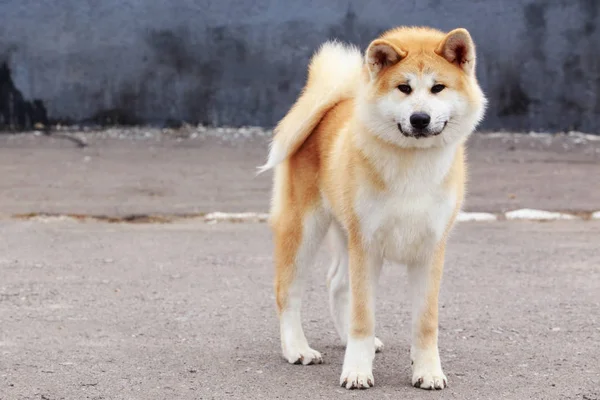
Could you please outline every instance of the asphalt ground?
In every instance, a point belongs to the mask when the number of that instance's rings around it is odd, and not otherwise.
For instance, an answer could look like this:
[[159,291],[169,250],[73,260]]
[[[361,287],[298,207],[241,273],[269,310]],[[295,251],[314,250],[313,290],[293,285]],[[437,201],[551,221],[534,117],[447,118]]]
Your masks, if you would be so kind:
[[167,224],[115,224],[101,223],[10,221],[0,224],[0,322],[0,399],[304,399],[308,398],[497,399],[600,399],[600,250],[600,221],[516,222],[461,222],[451,238],[440,300],[440,352],[449,387],[441,392],[427,392],[410,386],[409,335],[410,312],[404,267],[385,265],[378,295],[377,334],[387,346],[374,362],[375,388],[351,393],[338,387],[344,351],[329,315],[325,284],[327,254],[323,250],[309,280],[304,309],[305,332],[312,346],[323,353],[325,364],[310,366],[289,365],[281,356],[272,286],[271,237],[266,224],[208,224],[189,221]]

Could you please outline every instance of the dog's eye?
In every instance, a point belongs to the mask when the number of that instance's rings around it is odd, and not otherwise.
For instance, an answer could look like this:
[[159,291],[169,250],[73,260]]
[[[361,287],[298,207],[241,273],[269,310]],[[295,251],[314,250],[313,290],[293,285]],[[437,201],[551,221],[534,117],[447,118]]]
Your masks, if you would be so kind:
[[445,85],[441,84],[435,84],[431,89],[431,93],[437,94],[438,93],[445,89]]
[[399,85],[398,88],[401,92],[407,94],[407,95],[411,93],[412,92],[412,88],[409,85],[405,84],[401,84],[403,85]]

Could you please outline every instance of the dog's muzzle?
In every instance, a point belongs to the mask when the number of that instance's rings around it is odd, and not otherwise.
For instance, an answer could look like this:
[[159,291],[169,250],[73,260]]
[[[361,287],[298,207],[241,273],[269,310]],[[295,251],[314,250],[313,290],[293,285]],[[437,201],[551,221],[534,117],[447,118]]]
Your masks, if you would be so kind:
[[398,128],[402,134],[406,137],[418,138],[424,138],[436,136],[442,133],[442,132],[447,125],[448,121],[445,121],[442,129],[438,130],[432,130],[429,125],[430,121],[429,115],[420,113],[412,114],[410,120],[411,124],[411,127],[409,131],[404,130],[401,123],[397,124]]

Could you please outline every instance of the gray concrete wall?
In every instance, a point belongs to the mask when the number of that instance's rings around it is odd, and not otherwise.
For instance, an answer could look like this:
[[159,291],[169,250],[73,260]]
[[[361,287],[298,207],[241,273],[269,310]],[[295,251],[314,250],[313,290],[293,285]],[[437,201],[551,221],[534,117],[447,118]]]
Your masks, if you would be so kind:
[[0,2],[0,68],[0,112],[0,123],[27,124],[48,118],[82,122],[164,123],[170,121],[184,121],[221,125],[273,125],[293,102],[305,79],[306,64],[312,52],[324,40],[335,37],[364,46],[381,31],[397,25],[429,25],[445,30],[461,26],[470,30],[478,46],[478,75],[491,103],[483,129],[600,131],[600,0],[329,0],[325,1],[221,0],[4,0]]

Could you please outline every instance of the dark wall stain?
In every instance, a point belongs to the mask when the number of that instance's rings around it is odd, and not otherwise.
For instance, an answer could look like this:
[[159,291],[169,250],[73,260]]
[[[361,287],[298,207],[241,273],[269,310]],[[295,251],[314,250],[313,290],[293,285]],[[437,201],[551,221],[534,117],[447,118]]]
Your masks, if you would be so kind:
[[596,56],[595,61],[595,65],[597,69],[598,73],[592,85],[592,89],[596,94],[596,98],[594,110],[595,114],[600,115],[600,56]]
[[[151,71],[142,79],[146,84],[159,80],[167,79],[186,83],[178,88],[166,88],[167,92],[180,101],[179,113],[185,115],[185,122],[212,125],[230,124],[237,125],[253,118],[272,121],[281,116],[274,117],[275,113],[280,111],[276,105],[281,98],[291,101],[296,92],[296,87],[292,83],[298,84],[298,71],[290,70],[289,63],[278,58],[275,48],[261,48],[249,41],[250,32],[248,27],[243,25],[207,27],[200,35],[194,36],[184,29],[178,30],[154,32],[145,38],[150,52],[149,62]],[[294,37],[295,44],[291,42],[286,51],[299,43],[302,36]]]
[[597,52],[600,47],[600,33],[597,28],[600,6],[597,0],[580,0],[580,16],[582,23],[570,26],[563,31],[563,36],[570,44],[563,52],[561,62],[557,63],[561,79],[555,84],[561,84],[562,89],[556,103],[561,107],[560,111],[568,129],[585,130],[589,126],[598,124],[600,109],[600,57],[597,56]]
[[598,17],[600,9],[600,2],[597,0],[581,0],[584,17],[583,33],[588,36],[593,35],[596,30],[596,21]]
[[[221,63],[226,62],[225,58],[231,57],[230,52],[232,48],[223,43],[225,27],[206,29],[204,42],[193,38],[188,29],[164,30],[150,32],[146,38],[146,43],[150,51],[150,70],[143,79],[143,84],[147,86],[158,80],[178,81],[189,82],[183,89],[178,90],[173,87],[165,88],[165,92],[173,92],[174,98],[179,96],[183,103],[181,113],[189,117],[180,118],[190,123],[196,123],[211,124],[212,120],[213,108],[221,74],[224,67]],[[238,43],[233,45],[234,56],[238,59],[243,58],[245,49]],[[206,43],[212,43],[217,47],[221,49],[221,53],[207,49]],[[178,116],[174,115],[169,117],[171,125]]]
[[108,126],[133,126],[141,124],[143,122],[133,114],[127,110],[116,108],[99,111],[89,118],[82,121],[83,125],[91,124],[89,125]]
[[38,99],[34,99],[31,101],[26,101],[21,93],[16,87],[13,82],[10,69],[6,63],[0,64],[0,129],[7,130],[22,130],[31,129],[37,124],[48,125],[48,118],[46,109],[44,103]]
[[537,60],[543,62],[546,58],[543,48],[546,37],[546,27],[547,29],[546,18],[547,4],[543,3],[533,3],[525,6],[523,11],[526,27],[526,33],[523,38],[523,40],[527,41],[529,53]]
[[147,41],[155,51],[154,53],[155,61],[158,66],[165,66],[173,68],[178,74],[190,72],[194,67],[196,61],[187,45],[186,40],[188,34],[187,30],[183,29],[178,32],[169,30],[150,31],[146,39]]
[[502,84],[497,87],[496,108],[497,106],[499,116],[520,116],[525,115],[528,113],[531,102],[531,100],[522,86],[520,80],[519,75],[513,71],[509,70],[506,74]]
[[141,98],[140,93],[130,84],[125,84],[120,87],[118,92],[115,97],[114,107],[106,108],[101,109],[89,117],[78,122],[84,126],[100,126],[104,127],[109,126],[133,126],[143,124],[145,121],[137,115],[137,111],[136,106]]

